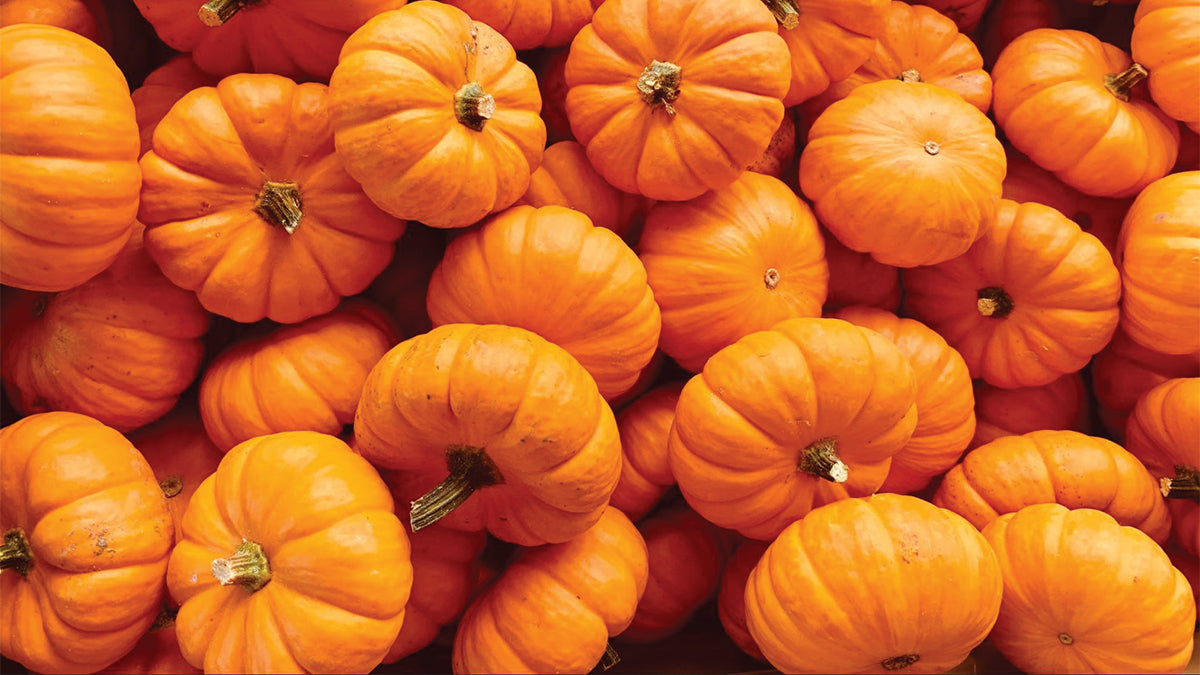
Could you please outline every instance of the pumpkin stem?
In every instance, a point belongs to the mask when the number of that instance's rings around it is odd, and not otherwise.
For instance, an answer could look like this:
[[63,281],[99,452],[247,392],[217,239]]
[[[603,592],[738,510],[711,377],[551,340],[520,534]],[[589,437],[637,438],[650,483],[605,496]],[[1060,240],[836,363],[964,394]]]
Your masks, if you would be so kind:
[[447,464],[450,474],[437,486],[425,495],[411,503],[410,516],[410,528],[415,532],[431,525],[447,515],[464,502],[478,489],[505,482],[499,470],[482,449],[466,446],[450,446],[446,452]]
[[841,459],[837,451],[836,437],[829,437],[817,441],[805,448],[797,468],[801,471],[835,483],[844,483],[848,478],[848,468]]
[[660,103],[671,117],[677,113],[671,103],[680,96],[681,67],[669,62],[662,62],[654,60],[646,67],[636,83],[637,88],[645,102],[652,106]]
[[171,608],[164,600],[162,609],[150,627],[148,632],[153,632],[168,627],[175,622],[179,610]]
[[605,650],[599,662],[592,672],[603,672],[609,670],[620,662],[621,658],[611,643],[606,643]]
[[198,14],[200,21],[209,27],[218,27],[224,24],[239,11],[248,5],[253,4],[259,0],[210,0],[200,7]]
[[178,495],[183,490],[183,482],[181,477],[177,476],[169,476],[159,482],[160,487],[167,498],[172,498]]
[[213,560],[211,567],[212,573],[221,585],[239,584],[252,592],[258,591],[270,581],[271,573],[268,561],[260,545],[244,538],[231,557]]
[[881,666],[887,671],[901,670],[919,661],[920,657],[918,654],[907,654],[893,657],[892,657],[881,662]]
[[914,69],[907,69],[900,74],[896,79],[902,82],[911,83],[917,83],[924,82],[918,70]]
[[780,25],[785,29],[790,30],[796,28],[799,23],[799,13],[792,0],[762,0],[772,12]]
[[482,131],[487,121],[493,117],[496,111],[496,105],[493,96],[484,92],[479,82],[471,82],[462,86],[455,94],[455,113],[458,122],[475,131]]
[[1176,465],[1176,477],[1164,477],[1160,479],[1161,490],[1164,497],[1174,499],[1189,499],[1200,503],[1200,474],[1186,466]]
[[1107,89],[1115,96],[1123,101],[1130,101],[1130,90],[1148,76],[1148,72],[1141,64],[1135,63],[1126,70],[1120,73],[1108,74],[1104,76],[1104,83]]
[[767,269],[764,275],[764,284],[767,289],[771,290],[776,288],[780,282],[781,278],[780,274],[777,269],[772,267]]
[[5,533],[3,544],[0,548],[0,570],[14,570],[23,577],[27,575],[33,564],[33,557],[27,540],[21,528],[15,528]]
[[270,224],[281,227],[289,234],[294,233],[299,226],[303,217],[303,212],[301,196],[298,185],[291,182],[284,182],[266,181],[256,197],[255,212]]
[[980,314],[986,317],[1000,319],[1009,315],[1014,310],[1014,302],[1004,289],[997,287],[987,287],[977,291],[977,308]]

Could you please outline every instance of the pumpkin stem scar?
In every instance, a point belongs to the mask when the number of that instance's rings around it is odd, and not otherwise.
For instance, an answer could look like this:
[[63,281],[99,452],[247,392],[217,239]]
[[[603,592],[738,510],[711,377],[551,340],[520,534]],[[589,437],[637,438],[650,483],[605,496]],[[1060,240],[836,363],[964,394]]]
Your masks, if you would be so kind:
[[303,217],[303,206],[299,186],[292,182],[286,182],[266,181],[256,197],[255,212],[270,224],[281,227],[289,234],[293,234],[300,225]]
[[772,12],[779,24],[785,29],[790,30],[796,28],[799,24],[799,12],[791,0],[762,0]]
[[780,274],[776,268],[771,267],[767,269],[764,275],[764,285],[768,290],[772,290],[776,288],[780,282],[781,278]]
[[159,482],[160,487],[167,498],[172,498],[180,494],[183,488],[183,482],[180,476],[169,476]]
[[920,657],[918,654],[907,654],[893,657],[892,657],[881,662],[881,666],[887,671],[899,670],[907,667],[919,661]]
[[1174,499],[1188,499],[1193,501],[1200,502],[1200,473],[1186,466],[1179,465],[1175,466],[1176,477],[1164,477],[1160,479],[1161,490],[1164,497]]
[[600,672],[604,672],[612,668],[620,662],[621,658],[611,643],[606,642],[605,649],[596,667],[592,671],[593,673]]
[[20,528],[15,528],[5,533],[3,544],[0,548],[0,570],[14,570],[23,577],[27,575],[34,562],[28,541]]
[[977,291],[977,309],[982,316],[997,319],[1002,319],[1009,315],[1014,309],[1014,302],[1010,295],[1003,289],[999,287],[986,287]]
[[915,83],[924,82],[918,70],[914,69],[907,69],[900,74],[896,79],[902,82],[911,83]]
[[1059,634],[1058,638],[1061,643],[1068,646],[1073,645],[1075,640],[1070,634],[1064,632]]
[[251,592],[257,591],[266,585],[271,579],[271,573],[269,563],[260,545],[244,538],[230,557],[217,559],[212,562],[211,569],[213,575],[223,586],[234,584],[241,585]]
[[1148,72],[1141,64],[1135,63],[1126,70],[1120,73],[1108,74],[1104,76],[1104,83],[1107,89],[1115,96],[1123,101],[1130,101],[1130,90],[1148,76]]
[[259,0],[210,0],[202,5],[198,13],[198,17],[203,24],[209,27],[218,27],[224,24],[239,11],[248,5],[254,4]]
[[168,603],[164,601],[162,609],[149,628],[148,632],[154,632],[168,627],[174,623],[178,614],[178,610],[170,607]]
[[459,123],[475,131],[482,131],[487,121],[493,117],[496,111],[496,104],[493,96],[485,92],[479,82],[471,82],[462,86],[455,94],[454,106],[456,118]]
[[798,470],[835,483],[844,483],[848,478],[848,466],[841,460],[837,450],[837,442],[835,436],[816,441],[804,449],[798,464]]
[[450,473],[441,483],[425,495],[411,503],[410,516],[410,527],[414,533],[433,524],[450,513],[464,502],[478,489],[505,482],[499,470],[482,449],[468,446],[454,445],[446,449],[447,467]]
[[682,71],[681,67],[672,63],[654,60],[644,70],[637,81],[636,86],[643,100],[652,107],[661,104],[670,116],[674,116],[677,112],[671,104],[680,94],[680,87]]

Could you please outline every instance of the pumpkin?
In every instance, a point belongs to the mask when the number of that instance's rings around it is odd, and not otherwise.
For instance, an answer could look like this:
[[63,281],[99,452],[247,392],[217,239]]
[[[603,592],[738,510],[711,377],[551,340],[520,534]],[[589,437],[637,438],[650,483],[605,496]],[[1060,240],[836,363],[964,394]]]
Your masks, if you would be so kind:
[[1179,144],[1178,125],[1152,104],[1137,85],[1146,75],[1145,68],[1132,62],[1127,53],[1082,31],[1039,28],[1016,37],[1000,54],[992,70],[994,116],[1009,142],[1041,167],[1055,174],[1063,182],[1086,194],[1105,197],[1130,197],[1169,172],[1175,161]]
[[901,295],[900,273],[898,268],[878,262],[871,255],[851,250],[822,227],[826,260],[829,270],[828,292],[823,311],[829,314],[849,305],[863,305],[895,312],[899,308]]
[[16,291],[4,293],[0,337],[0,364],[5,389],[15,408],[24,414],[60,410],[84,413],[125,433],[165,416],[199,372],[203,353],[203,338],[210,319],[193,295],[174,286],[162,275],[142,245],[142,230],[139,226],[118,258],[107,270],[80,286],[57,294]]
[[1003,49],[1017,37],[1036,28],[1051,28],[1058,29],[1067,27],[1067,16],[1055,0],[996,0],[994,11],[982,32],[981,49],[986,69],[990,71]]
[[668,449],[668,439],[683,382],[671,382],[652,388],[615,415],[623,454],[621,474],[610,501],[633,521],[638,522],[652,510],[675,481],[670,468]]
[[782,119],[789,79],[787,45],[779,36],[771,12],[758,0],[607,0],[573,40],[564,70],[568,89],[564,107],[572,130],[597,172],[618,189],[658,200],[687,200],[730,183],[763,154]]
[[361,292],[386,266],[406,225],[375,207],[342,167],[333,150],[327,88],[317,83],[298,84],[275,74],[240,74],[225,78],[215,87],[197,88],[178,101],[154,130],[153,149],[141,158],[144,181],[139,217],[147,224],[146,247],[172,283],[195,292],[207,310],[246,323],[266,319],[292,324],[332,310],[343,297]]
[[980,533],[960,516],[912,496],[881,494],[827,504],[789,526],[772,542],[749,576],[745,592],[746,614],[749,630],[768,661],[777,669],[790,673],[887,672],[906,669],[922,672],[943,672],[957,665],[988,635],[1000,610],[1002,583],[998,562]]
[[796,145],[796,135],[797,131],[793,112],[789,110],[784,113],[783,118],[764,151],[763,155],[749,166],[747,170],[767,175],[782,180],[790,184],[794,184]]
[[1200,333],[1195,329],[1200,321],[1200,298],[1194,290],[1200,285],[1200,171],[1190,171],[1170,175],[1153,183],[1140,193],[1126,214],[1120,233],[1115,257],[1120,268],[1123,293],[1121,304],[1121,326],[1130,338],[1146,347],[1168,354],[1194,354],[1200,351]]
[[424,496],[414,502],[409,519],[415,532],[453,512],[460,529],[486,529],[500,539],[525,546],[562,542],[580,534],[602,517],[622,468],[620,442],[614,416],[585,369],[565,350],[524,329],[497,325],[449,324],[394,346],[368,374],[354,422],[356,450],[382,469],[406,472],[422,482]]
[[973,449],[1002,437],[1020,435],[1039,430],[1071,430],[1086,433],[1090,427],[1087,388],[1079,371],[1061,376],[1047,384],[1027,387],[1001,388],[977,380],[974,384],[976,424],[975,434],[969,446]]
[[65,29],[47,25],[19,24],[0,28],[0,79],[6,92],[0,112],[0,162],[5,167],[0,182],[0,240],[0,284],[35,291],[57,292],[79,286],[111,265],[133,232],[142,178],[137,163],[137,123],[126,80],[107,52],[86,38]]
[[919,0],[918,4],[931,7],[950,19],[955,23],[958,30],[965,35],[973,33],[992,4],[994,0]]
[[1148,390],[1139,399],[1126,425],[1126,448],[1144,463],[1153,477],[1158,481],[1171,511],[1173,528],[1177,541],[1193,556],[1200,555],[1200,421],[1196,413],[1200,406],[1200,377],[1170,379]]
[[1200,134],[1184,126],[1181,130],[1181,141],[1179,153],[1172,173],[1200,170]]
[[350,0],[333,5],[317,0],[302,0],[284,3],[253,0],[134,0],[138,8],[162,41],[175,50],[191,54],[201,69],[218,77],[239,73],[271,73],[295,79],[327,81],[337,62],[339,51],[350,34],[378,13],[403,6],[406,0]]
[[426,332],[433,327],[426,308],[426,298],[429,282],[434,270],[443,257],[447,243],[445,232],[416,223],[409,223],[403,235],[396,243],[395,253],[390,263],[362,294],[364,298],[371,300],[387,311],[401,337],[410,337]]
[[933,503],[962,515],[980,530],[1001,515],[1015,512],[1030,504],[1057,503],[1072,509],[1087,508],[1105,511],[1120,523],[1140,529],[1161,545],[1170,533],[1171,519],[1157,481],[1136,457],[1112,441],[1067,430],[1040,430],[1017,436],[1002,437],[970,451],[961,462],[947,472],[932,499]]
[[68,412],[32,414],[0,430],[0,468],[4,489],[0,504],[0,526],[5,534],[0,557],[0,653],[39,673],[78,673],[98,671],[128,653],[151,626],[159,612],[172,537],[171,521],[165,498],[147,462],[122,434],[90,417]]
[[293,325],[280,327],[261,337],[242,340],[219,355],[206,369],[199,388],[199,406],[205,429],[215,445],[223,451],[253,437],[284,431],[309,430],[334,435],[353,422],[364,382],[371,369],[399,339],[385,314],[365,300],[347,300],[336,310]]
[[961,355],[947,344],[942,337],[919,321],[898,317],[889,311],[852,305],[839,311],[833,317],[879,332],[893,342],[907,358],[915,374],[917,424],[909,441],[892,459],[891,468],[879,491],[913,494],[923,489],[957,462],[973,437],[976,425],[975,400],[968,368]]
[[939,86],[920,82],[880,81],[860,85],[845,98],[831,104],[813,123],[799,163],[800,186],[823,224],[849,249],[869,253],[882,264],[904,267],[935,264],[961,256],[994,220],[1005,169],[1004,154],[990,119],[956,93]]
[[661,330],[661,316],[643,266],[634,251],[612,231],[592,225],[585,215],[561,206],[514,206],[453,240],[430,280],[426,309],[435,326],[456,323],[500,324],[525,328],[565,349],[590,373],[605,398],[617,397],[632,387],[655,353]]
[[747,628],[745,591],[748,578],[767,549],[769,543],[748,539],[743,539],[730,557],[723,571],[717,597],[718,620],[728,636],[746,654],[760,661],[766,660]]
[[141,143],[139,157],[143,155],[152,148],[153,134],[159,123],[179,99],[192,90],[206,86],[215,86],[219,79],[202,71],[188,53],[176,56],[147,75],[142,84],[130,94],[134,105]]
[[534,71],[542,101],[541,117],[546,125],[548,144],[556,144],[563,141],[575,139],[565,110],[565,101],[568,89],[565,78],[565,68],[570,49],[565,46],[557,48],[542,49],[524,53],[522,57]]
[[182,653],[190,664],[207,672],[368,672],[380,663],[399,633],[412,583],[409,540],[393,509],[393,497],[375,469],[336,437],[309,431],[292,431],[262,436],[237,445],[226,454],[216,472],[199,486],[183,518],[183,537],[171,553],[166,579],[171,596],[180,606],[175,625]]
[[731,184],[686,202],[661,202],[649,210],[637,249],[662,317],[661,349],[689,372],[699,372],[712,354],[752,332],[768,329],[781,320],[797,317],[818,317],[826,297],[828,274],[822,238],[812,211],[781,180],[753,172],[746,172]]
[[109,45],[111,37],[105,5],[99,0],[4,0],[0,5],[0,27],[23,23],[43,24],[55,26],[72,31],[106,49]]
[[769,330],[752,333],[716,353],[682,389],[668,440],[670,468],[687,502],[706,520],[750,538],[768,540],[814,508],[833,501],[871,494],[884,482],[893,456],[906,445],[916,425],[915,375],[904,354],[884,335],[839,319],[799,318],[781,322]]
[[624,408],[647,392],[661,380],[665,381],[663,372],[671,372],[666,377],[673,377],[678,369],[677,365],[670,361],[661,350],[656,350],[649,363],[640,372],[638,378],[632,387],[620,395],[607,399],[611,407],[615,413]]
[[608,638],[620,634],[630,623],[647,585],[649,564],[646,544],[637,529],[618,509],[608,507],[595,524],[569,541],[525,550],[490,587],[471,603],[459,622],[453,643],[452,664],[453,673],[555,673],[560,672],[583,673],[590,671],[606,653]]
[[964,256],[937,265],[908,271],[905,276],[906,303],[916,317],[943,335],[964,357],[973,377],[1002,388],[1040,386],[1081,368],[1109,342],[1118,324],[1121,281],[1111,255],[1097,238],[1086,233],[1057,210],[1034,202],[1019,203],[1002,199],[996,223]]
[[490,0],[444,0],[449,4],[463,10],[474,20],[495,28],[517,50],[526,50],[538,47],[559,47],[568,45],[581,28],[589,22],[595,10],[604,0],[505,0],[501,3]]
[[1143,393],[1169,379],[1187,377],[1200,377],[1200,354],[1169,355],[1147,348],[1133,340],[1119,327],[1109,345],[1094,358],[1090,366],[1092,390],[1097,399],[1099,416],[1105,427],[1119,442],[1124,436],[1127,417]]
[[531,173],[539,166],[546,138],[545,126],[539,116],[541,101],[533,72],[517,59],[511,45],[497,32],[454,6],[433,2],[419,2],[375,16],[347,40],[329,84],[335,147],[346,169],[375,204],[392,215],[440,228],[463,228],[515,203],[528,189]]
[[1179,545],[1170,541],[1164,549],[1173,565],[1184,574],[1192,588],[1193,600],[1200,604],[1200,559],[1190,554]]
[[999,560],[1005,584],[999,617],[989,639],[1010,662],[1024,672],[1127,673],[1137,672],[1158,673],[1183,672],[1192,653],[1196,607],[1187,580],[1149,536],[1135,528],[1121,525],[1107,513],[1092,509],[1073,509],[1054,503],[1031,505],[996,519],[982,532]]
[[1200,47],[1200,3],[1196,0],[1152,0],[1137,4],[1131,43],[1132,57],[1149,71],[1148,84],[1150,95],[1155,104],[1169,116],[1186,124],[1194,131],[1200,133]]
[[129,653],[116,662],[97,672],[121,675],[200,675],[203,671],[192,666],[184,658],[180,649],[175,627],[175,610],[164,608],[146,634]]

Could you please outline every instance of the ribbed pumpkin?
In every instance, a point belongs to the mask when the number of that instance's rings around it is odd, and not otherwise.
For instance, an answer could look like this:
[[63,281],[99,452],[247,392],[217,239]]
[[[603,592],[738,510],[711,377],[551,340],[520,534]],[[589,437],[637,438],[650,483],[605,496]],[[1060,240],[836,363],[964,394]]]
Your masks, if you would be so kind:
[[1190,554],[1177,543],[1169,542],[1164,550],[1168,555],[1173,565],[1184,574],[1192,588],[1193,598],[1200,605],[1200,559]]
[[444,0],[449,4],[463,10],[475,20],[494,28],[509,41],[515,50],[527,50],[539,47],[557,47],[568,45],[581,28],[590,22],[593,12],[604,0]]
[[998,620],[989,639],[1011,663],[1024,672],[1057,673],[1183,673],[1192,652],[1196,608],[1188,582],[1151,538],[1136,528],[1120,525],[1108,514],[1092,509],[1069,509],[1059,504],[1036,504],[998,518],[982,532],[998,558],[1004,579],[1004,593]]
[[829,268],[829,286],[824,311],[829,313],[850,305],[863,305],[895,312],[899,308],[901,295],[900,272],[898,268],[878,262],[868,254],[850,250],[822,227],[822,233],[825,244],[826,261]]
[[823,224],[849,249],[870,254],[884,264],[906,267],[939,263],[962,255],[994,221],[1006,165],[1003,151],[990,119],[955,93],[932,84],[880,81],[861,85],[843,99],[830,105],[813,124],[799,162],[799,184]]
[[749,576],[745,593],[748,628],[767,660],[780,671],[791,673],[843,673],[900,671],[943,672],[959,664],[988,635],[1000,610],[1002,581],[996,558],[979,532],[958,515],[912,496],[884,494],[845,500],[821,507],[788,527],[771,544]]
[[437,2],[419,2],[375,16],[347,40],[329,84],[335,146],[346,170],[379,207],[397,217],[440,228],[463,228],[513,204],[528,188],[531,173],[540,165],[547,129],[539,116],[541,100],[533,72],[517,59],[512,47],[499,33],[455,7]]
[[139,157],[149,151],[152,147],[153,134],[159,123],[179,99],[192,90],[206,86],[215,86],[219,79],[199,69],[189,54],[180,54],[148,74],[141,85],[130,94],[134,105],[141,143]]
[[660,200],[687,200],[730,183],[762,155],[783,116],[789,75],[786,43],[776,33],[776,24],[761,0],[609,0],[598,7],[591,23],[580,31],[572,43],[564,71],[568,90],[564,107],[572,130],[599,174],[618,189]]
[[543,49],[525,53],[521,58],[534,70],[542,102],[541,117],[547,127],[547,144],[555,144],[568,140],[575,140],[565,109],[565,101],[568,89],[565,78],[565,68],[570,49],[565,47]]
[[1047,384],[1027,387],[1001,388],[977,380],[974,387],[977,428],[969,448],[974,448],[1002,437],[1018,435],[1041,430],[1071,430],[1086,433],[1090,427],[1087,390],[1080,372],[1073,372],[1061,376]]
[[918,4],[931,7],[952,20],[963,34],[969,34],[973,33],[992,4],[993,0],[919,0]]
[[126,79],[107,52],[91,41],[61,27],[33,24],[19,24],[0,28],[0,80],[5,92],[0,109],[0,162],[5,167],[0,178],[0,240],[0,284],[36,291],[62,291],[78,286],[110,266],[134,231],[142,174],[137,164],[138,148],[137,123]]
[[833,4],[815,0],[769,0],[767,4],[775,15],[790,54],[791,80],[784,104],[789,108],[823,92],[833,82],[844,79],[871,56],[878,38],[885,32],[889,0],[850,0]]
[[1131,39],[1131,56],[1149,71],[1148,85],[1151,98],[1162,111],[1200,134],[1200,3],[1196,0],[1151,0],[1138,2]]
[[782,321],[770,330],[753,333],[716,353],[682,389],[669,439],[670,467],[686,500],[704,519],[752,538],[768,540],[815,507],[852,496],[871,495],[883,483],[895,454],[908,442],[917,423],[915,377],[906,357],[892,342],[879,333],[837,319],[801,318]]
[[104,3],[99,0],[6,0],[0,4],[0,27],[22,23],[46,24],[70,30],[107,49],[111,40],[111,33],[108,23],[108,14]]
[[166,500],[147,461],[119,432],[89,417],[66,411],[31,415],[0,430],[0,471],[4,478],[0,510],[0,527],[5,535],[0,557],[0,652],[36,673],[78,673],[98,671],[130,651],[151,625],[159,613],[173,533]]
[[768,175],[783,180],[791,185],[795,183],[795,174],[796,166],[795,159],[797,150],[795,117],[791,110],[786,110],[782,120],[776,130],[762,156],[750,165],[746,170]]
[[768,546],[768,542],[743,539],[729,559],[723,571],[717,598],[718,618],[726,633],[743,652],[760,661],[766,660],[747,627],[745,596],[747,580]]
[[675,382],[657,386],[635,400],[615,415],[622,447],[623,459],[620,477],[611,498],[611,503],[636,523],[649,512],[675,482],[670,467],[668,451],[668,440],[683,382]]
[[434,270],[443,257],[447,243],[446,231],[424,226],[419,223],[409,223],[404,234],[396,243],[395,254],[388,266],[363,293],[362,297],[372,300],[385,309],[390,316],[401,337],[405,338],[426,332],[433,327],[426,308],[426,298],[429,282]]
[[464,322],[516,326],[532,331],[566,350],[585,367],[606,398],[616,397],[631,388],[655,353],[661,329],[661,316],[643,266],[634,251],[612,231],[594,226],[585,215],[565,207],[513,207],[454,239],[431,278],[426,305],[434,325]]
[[973,376],[998,387],[1011,388],[1043,385],[1081,368],[1109,342],[1118,324],[1121,281],[1112,257],[1097,238],[1086,233],[1058,211],[1035,202],[1018,203],[1002,199],[996,224],[963,256],[937,265],[908,271],[905,276],[906,303],[916,317],[939,332],[964,356]]
[[1119,328],[1107,347],[1095,357],[1090,365],[1092,388],[1097,400],[1099,416],[1105,427],[1118,441],[1124,437],[1127,416],[1143,393],[1169,379],[1187,377],[1200,377],[1200,354],[1169,355],[1144,347],[1130,338]]
[[662,316],[661,349],[687,370],[698,373],[715,352],[754,331],[766,330],[783,319],[819,316],[827,294],[828,268],[824,258],[824,245],[814,213],[779,179],[749,171],[729,185],[684,203],[661,202],[650,209],[637,249]]
[[980,43],[986,69],[990,71],[1003,49],[1017,37],[1029,31],[1039,28],[1066,28],[1067,18],[1056,0],[996,0],[994,13],[985,24]]
[[200,675],[204,671],[194,667],[184,659],[177,638],[175,624],[175,610],[164,609],[146,634],[127,655],[97,673],[112,673],[118,675],[159,675]]
[[608,638],[620,634],[630,623],[647,584],[649,563],[646,545],[638,530],[620,510],[608,507],[594,525],[569,541],[525,550],[482,595],[472,602],[457,625],[451,663],[454,673],[555,673],[559,672],[584,673],[593,669],[605,654]]

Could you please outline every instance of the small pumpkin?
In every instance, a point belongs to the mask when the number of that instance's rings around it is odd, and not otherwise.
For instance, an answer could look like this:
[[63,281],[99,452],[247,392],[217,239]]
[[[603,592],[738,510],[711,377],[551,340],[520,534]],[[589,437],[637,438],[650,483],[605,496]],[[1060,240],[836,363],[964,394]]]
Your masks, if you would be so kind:
[[22,23],[45,24],[67,29],[84,37],[107,50],[111,40],[111,33],[108,23],[108,13],[103,2],[99,0],[4,0],[0,5],[0,27]]
[[1109,345],[1094,358],[1090,366],[1092,390],[1097,399],[1099,416],[1105,427],[1118,441],[1124,437],[1127,417],[1143,393],[1169,379],[1187,377],[1200,377],[1200,354],[1169,355],[1147,348],[1130,338],[1119,327]]
[[953,21],[961,33],[970,34],[974,32],[993,3],[993,0],[920,0],[917,4],[929,6]]
[[825,256],[829,271],[828,294],[823,310],[827,314],[850,305],[868,306],[895,312],[899,308],[901,295],[900,272],[898,268],[878,262],[870,255],[849,249],[823,227],[822,233],[825,244]]
[[1055,0],[996,0],[994,13],[985,24],[982,35],[981,46],[985,67],[990,71],[1003,49],[1017,37],[1029,31],[1039,28],[1050,28],[1059,29],[1067,27],[1067,16]]
[[501,2],[490,0],[446,0],[448,4],[463,10],[475,20],[494,28],[509,41],[515,50],[525,50],[541,47],[559,47],[568,45],[581,28],[589,23],[595,10],[604,0],[505,0]]
[[362,294],[364,298],[374,301],[389,314],[401,337],[411,337],[428,331],[433,327],[426,308],[426,297],[431,276],[444,255],[447,244],[446,232],[415,223],[409,223],[403,236],[396,242],[394,256],[389,264]]
[[190,54],[181,54],[174,57],[148,74],[141,85],[130,94],[134,104],[141,142],[139,158],[152,148],[153,134],[159,123],[179,99],[194,89],[217,84],[219,79],[199,69]]
[[1149,71],[1148,82],[1149,93],[1155,104],[1169,116],[1184,123],[1193,131],[1200,133],[1200,46],[1200,3],[1196,0],[1151,0],[1138,3],[1131,40],[1131,56]]
[[621,474],[610,501],[636,523],[653,509],[675,481],[670,468],[668,449],[668,439],[680,393],[683,386],[683,382],[673,382],[657,386],[636,399],[616,415],[623,456]]
[[565,109],[565,101],[568,89],[565,78],[565,68],[570,49],[565,47],[543,49],[526,52],[522,57],[535,73],[542,102],[541,116],[547,128],[547,143],[552,145],[569,140],[575,140]]
[[1020,435],[1039,430],[1069,430],[1086,433],[1090,427],[1089,402],[1085,383],[1080,372],[1076,371],[1061,376],[1047,384],[1027,387],[1003,388],[990,385],[980,380],[976,381],[974,387],[977,424],[975,434],[969,447],[974,448],[1002,437]]
[[1184,574],[1192,588],[1193,599],[1200,605],[1200,559],[1190,554],[1178,544],[1173,542],[1169,542],[1164,549],[1173,565]]
[[750,165],[746,170],[767,175],[782,180],[790,185],[795,184],[795,159],[797,150],[796,137],[797,130],[794,115],[791,110],[787,110],[761,157]]
[[743,539],[730,557],[723,571],[717,597],[718,620],[728,636],[746,654],[759,661],[767,661],[747,628],[745,596],[746,585],[750,575],[767,549],[768,542],[747,539]]
[[180,649],[175,627],[176,610],[164,607],[146,634],[127,655],[97,673],[111,673],[115,675],[200,675],[204,671],[194,667],[185,660]]

